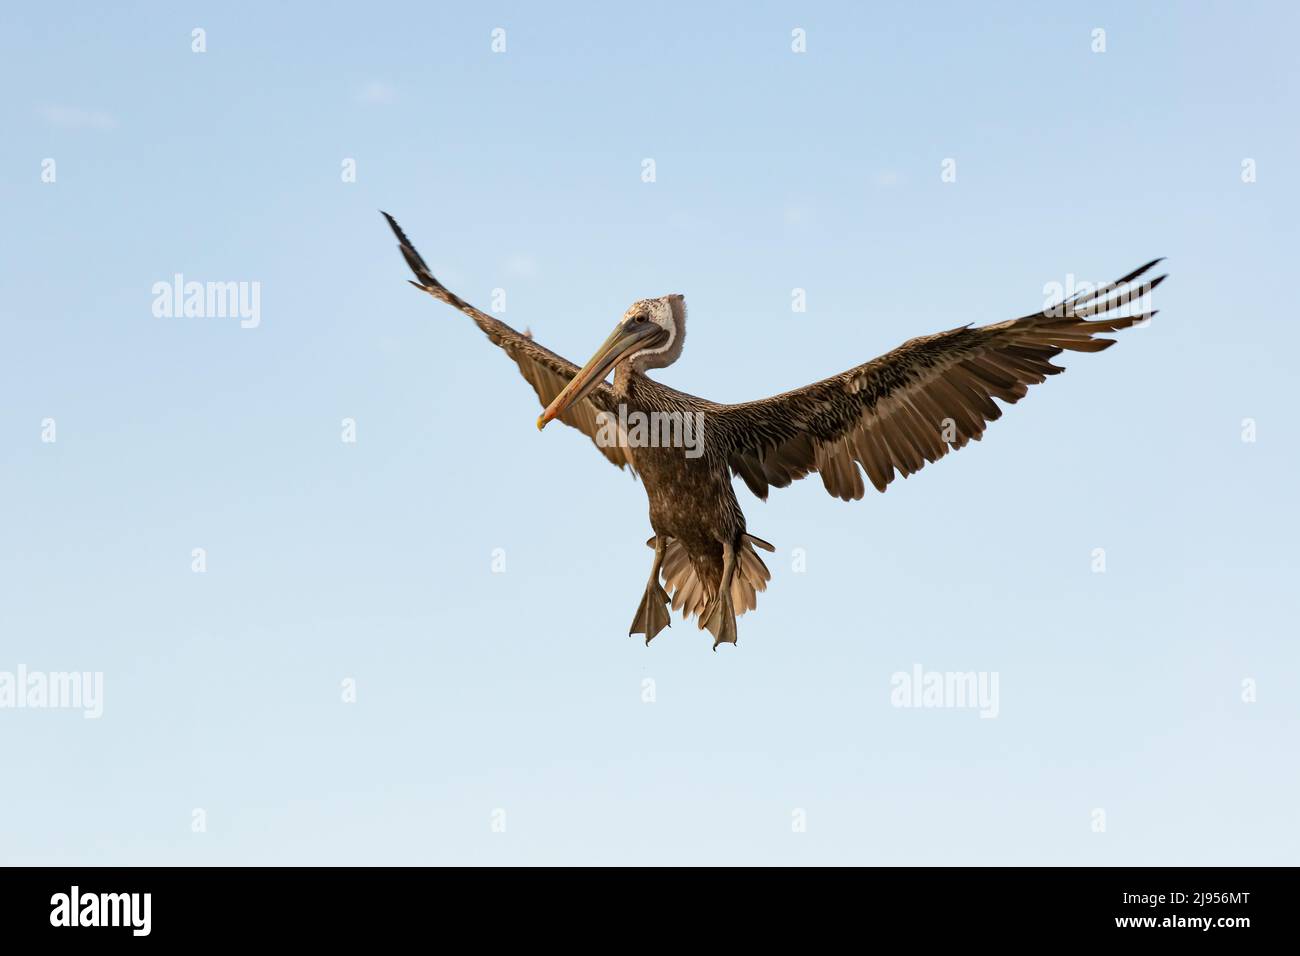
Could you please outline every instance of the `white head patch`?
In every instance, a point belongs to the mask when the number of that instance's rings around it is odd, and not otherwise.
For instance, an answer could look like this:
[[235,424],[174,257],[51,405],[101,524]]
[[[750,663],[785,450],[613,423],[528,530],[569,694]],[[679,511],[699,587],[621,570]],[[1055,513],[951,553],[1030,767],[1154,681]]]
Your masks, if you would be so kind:
[[678,331],[669,297],[638,300],[624,314],[624,321],[643,314],[667,333],[667,338],[662,344],[636,352],[629,358],[633,364],[655,366],[654,359],[672,354],[677,341]]

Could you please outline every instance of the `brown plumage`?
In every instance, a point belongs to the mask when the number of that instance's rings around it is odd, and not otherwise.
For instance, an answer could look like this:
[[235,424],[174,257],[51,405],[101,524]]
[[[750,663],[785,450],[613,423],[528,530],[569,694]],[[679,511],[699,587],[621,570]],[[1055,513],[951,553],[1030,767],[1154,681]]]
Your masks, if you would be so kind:
[[[640,475],[648,495],[655,553],[651,576],[630,630],[651,640],[668,622],[667,603],[712,632],[716,644],[736,641],[735,616],[753,608],[771,576],[754,549],[775,550],[748,532],[731,480],[738,475],[758,498],[816,471],[829,493],[848,501],[864,497],[867,480],[882,493],[898,473],[906,477],[983,434],[986,423],[1002,416],[999,401],[1013,405],[1034,385],[1064,370],[1050,361],[1064,350],[1096,353],[1115,343],[1095,334],[1118,331],[1149,319],[1155,312],[1118,314],[1125,305],[1139,301],[1166,278],[1144,279],[1156,259],[1110,284],[1022,318],[981,327],[966,326],[911,340],[879,358],[803,388],[745,404],[722,405],[672,389],[644,373],[673,363],[682,351],[686,321],[685,300],[677,295],[635,302],[604,346],[582,370],[442,287],[396,223],[385,213],[420,289],[464,312],[515,361],[545,408],[539,427],[554,417],[588,435],[607,459]],[[695,443],[655,444],[622,423],[639,415],[700,424]],[[604,378],[613,369],[613,385]]]

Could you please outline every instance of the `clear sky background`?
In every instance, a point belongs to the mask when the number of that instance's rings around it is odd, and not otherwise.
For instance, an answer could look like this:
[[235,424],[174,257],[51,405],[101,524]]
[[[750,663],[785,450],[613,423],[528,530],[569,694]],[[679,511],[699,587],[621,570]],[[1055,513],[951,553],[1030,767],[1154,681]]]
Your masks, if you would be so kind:
[[[0,669],[103,671],[105,713],[0,709],[0,861],[11,863],[979,863],[1162,864],[1300,863],[1295,358],[1300,336],[1293,298],[1300,157],[1294,4],[813,4],[460,5],[374,4],[5,4],[0,15],[0,455]],[[686,354],[660,380],[719,401],[755,399],[841,371],[917,335],[1036,310],[1050,282],[1108,280],[1157,255],[1169,256],[1157,319],[1102,355],[1065,355],[1070,371],[1033,390],[976,444],[855,504],[831,499],[814,477],[760,502],[739,486],[751,530],[776,544],[772,583],[730,648],[678,620],[649,647],[625,635],[651,563],[645,493],[569,428],[534,429],[537,401],[512,364],[461,315],[414,292],[378,208],[395,214],[447,286],[485,307],[505,288],[507,321],[582,362],[635,298],[682,291],[691,312]],[[1000,715],[891,707],[890,675],[914,667],[999,674]],[[190,280],[260,282],[262,322],[153,316],[151,287],[178,272]],[[807,313],[791,312],[791,289],[807,289]],[[807,53],[791,52],[792,29],[807,30]]]

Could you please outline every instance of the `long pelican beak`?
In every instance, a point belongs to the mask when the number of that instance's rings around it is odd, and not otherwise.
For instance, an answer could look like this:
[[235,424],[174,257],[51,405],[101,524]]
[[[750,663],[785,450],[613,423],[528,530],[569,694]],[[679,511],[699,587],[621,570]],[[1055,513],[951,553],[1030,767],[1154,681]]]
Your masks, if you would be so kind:
[[664,333],[655,323],[628,321],[620,324],[584,366],[546,408],[536,421],[539,430],[594,389],[621,360],[644,345],[649,340]]

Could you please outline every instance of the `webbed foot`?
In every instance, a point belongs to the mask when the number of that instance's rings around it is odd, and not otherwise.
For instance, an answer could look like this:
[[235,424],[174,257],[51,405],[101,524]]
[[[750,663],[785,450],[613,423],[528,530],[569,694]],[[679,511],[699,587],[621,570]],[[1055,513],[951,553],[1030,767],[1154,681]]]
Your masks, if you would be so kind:
[[714,637],[714,651],[721,642],[735,644],[737,640],[736,620],[730,593],[730,586],[719,592],[707,606],[701,620],[703,625]]
[[668,608],[669,597],[658,581],[652,581],[646,588],[629,631],[629,636],[633,634],[644,634],[647,645],[664,628],[670,626],[670,617]]

